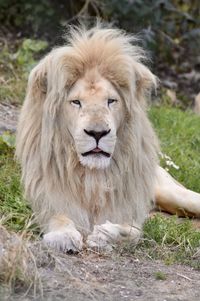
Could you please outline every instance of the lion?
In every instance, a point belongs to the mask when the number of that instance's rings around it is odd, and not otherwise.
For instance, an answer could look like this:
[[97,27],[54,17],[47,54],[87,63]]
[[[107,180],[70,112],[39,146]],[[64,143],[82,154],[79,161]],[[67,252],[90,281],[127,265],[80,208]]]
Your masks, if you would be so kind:
[[[80,251],[85,245],[91,248],[108,248],[117,242],[128,238],[137,244],[142,232],[142,226],[156,200],[161,207],[172,212],[182,212],[186,202],[181,189],[186,190],[163,170],[158,164],[159,144],[155,133],[146,113],[146,101],[157,84],[156,76],[144,65],[145,53],[141,48],[135,45],[135,38],[118,29],[106,28],[98,25],[91,29],[72,28],[68,37],[66,46],[56,48],[46,55],[30,73],[26,97],[20,115],[17,132],[16,155],[22,165],[22,179],[26,198],[30,200],[32,208],[44,234],[43,239],[48,246],[65,252],[72,251]],[[188,212],[200,214],[199,195],[189,191],[189,196],[195,198],[193,212],[190,206]],[[172,185],[176,188],[171,192]]]

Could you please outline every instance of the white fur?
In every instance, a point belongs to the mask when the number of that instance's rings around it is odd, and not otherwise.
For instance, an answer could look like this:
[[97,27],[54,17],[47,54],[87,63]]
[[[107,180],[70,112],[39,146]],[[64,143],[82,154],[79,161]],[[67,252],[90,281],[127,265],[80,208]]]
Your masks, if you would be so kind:
[[171,213],[181,216],[200,217],[200,194],[185,188],[184,186],[179,183],[164,169],[157,165],[156,172],[156,183],[155,187],[156,203],[159,208]]
[[130,240],[136,244],[138,241],[141,235],[141,229],[140,229],[136,226],[124,226],[117,224],[110,223],[109,221],[106,221],[106,223],[101,225],[98,225],[94,226],[94,229],[91,235],[88,236],[87,240],[87,244],[89,248],[112,250],[112,245],[116,243],[117,242],[124,240]]
[[[86,235],[94,229],[93,237],[96,242],[96,231],[106,227],[106,231],[114,235],[116,226],[94,226],[104,224],[108,219],[111,223],[120,225],[125,223],[132,225],[134,221],[141,227],[152,205],[154,198],[155,171],[157,159],[157,140],[146,114],[144,105],[146,97],[156,83],[156,77],[140,62],[144,57],[144,52],[137,46],[133,45],[135,39],[116,29],[107,29],[98,26],[88,31],[81,29],[72,29],[67,46],[52,50],[32,71],[29,78],[27,93],[20,116],[17,134],[16,154],[22,165],[22,178],[26,196],[31,202],[32,207],[41,226],[46,233],[44,239],[48,244],[62,249],[81,248],[82,240],[77,230]],[[99,147],[110,154],[112,158],[100,157],[81,157],[81,153],[89,151],[97,146],[95,140],[84,133],[84,129],[97,131],[110,130],[109,134],[100,140]],[[64,229],[54,228],[49,231],[49,224],[52,217],[62,215],[74,222],[76,229],[69,234],[69,228]],[[82,103],[80,108],[70,103],[78,97]],[[108,98],[116,98],[117,102],[109,107],[107,102]]]
[[72,226],[70,225],[64,229],[52,231],[49,232],[43,236],[43,240],[46,245],[57,250],[59,250],[65,252],[71,251],[76,252],[81,250],[83,245],[82,235]]
[[84,166],[91,168],[89,169],[95,169],[93,168],[99,169],[103,169],[107,168],[110,164],[111,159],[109,158],[105,158],[104,156],[100,155],[96,154],[98,155],[93,155],[89,157],[85,157],[81,156],[80,159],[80,163]]

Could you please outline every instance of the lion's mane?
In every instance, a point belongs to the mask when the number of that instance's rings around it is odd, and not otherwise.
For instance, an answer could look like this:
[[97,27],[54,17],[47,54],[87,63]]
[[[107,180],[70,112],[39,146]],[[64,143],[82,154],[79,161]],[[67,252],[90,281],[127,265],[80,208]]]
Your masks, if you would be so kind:
[[[72,29],[69,35],[67,45],[53,50],[45,57],[39,63],[32,71],[29,77],[26,99],[23,105],[18,125],[17,136],[16,154],[21,163],[22,169],[22,179],[25,189],[26,196],[30,201],[40,223],[44,226],[53,214],[66,213],[80,228],[88,230],[95,223],[101,223],[108,220],[114,223],[127,223],[131,224],[133,220],[141,226],[151,206],[151,202],[154,198],[154,187],[155,169],[157,157],[156,152],[156,140],[154,132],[146,115],[144,105],[145,99],[156,82],[154,75],[141,62],[145,57],[144,53],[138,46],[134,46],[135,39],[116,29],[109,29],[97,26],[91,30],[79,29]],[[124,122],[118,132],[115,150],[110,167],[104,170],[91,170],[82,166],[79,162],[70,133],[62,125],[62,106],[67,93],[76,80],[84,76],[85,71],[95,67],[100,74],[111,82],[119,92],[124,102],[125,111]]]

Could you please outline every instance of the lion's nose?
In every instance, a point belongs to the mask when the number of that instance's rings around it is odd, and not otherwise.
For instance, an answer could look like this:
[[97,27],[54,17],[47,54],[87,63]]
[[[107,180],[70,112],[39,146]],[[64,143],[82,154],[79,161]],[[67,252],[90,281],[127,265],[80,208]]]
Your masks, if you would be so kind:
[[99,140],[103,137],[110,133],[111,130],[110,129],[106,131],[107,130],[102,131],[98,131],[90,130],[89,131],[85,129],[84,128],[84,132],[88,135],[92,137],[96,140],[96,141],[98,145]]

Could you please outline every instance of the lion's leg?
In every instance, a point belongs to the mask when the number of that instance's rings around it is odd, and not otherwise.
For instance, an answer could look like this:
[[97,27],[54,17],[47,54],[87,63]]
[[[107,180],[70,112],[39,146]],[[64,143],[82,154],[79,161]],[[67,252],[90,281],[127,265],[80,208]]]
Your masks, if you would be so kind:
[[157,168],[157,175],[155,193],[156,205],[165,211],[180,216],[200,217],[200,194],[187,189],[170,176],[169,173],[159,166]]
[[44,234],[43,239],[45,243],[46,244],[51,247],[57,250],[66,251],[66,252],[71,251],[76,252],[81,250],[83,245],[82,236],[79,231],[78,232],[72,220],[68,219],[66,216],[62,215],[56,215],[50,219],[50,221],[48,225],[48,229],[46,234]]
[[101,249],[105,249],[109,250],[112,249],[112,245],[117,242],[124,240],[130,240],[136,244],[137,244],[138,241],[141,235],[141,231],[139,227],[126,225],[114,224],[108,221],[105,222],[107,223],[100,225],[95,225],[94,228],[93,232],[89,235],[87,239],[87,243],[88,247],[92,248]]

